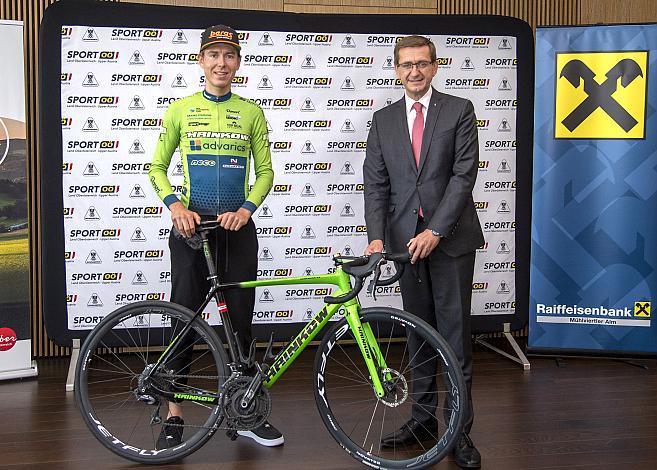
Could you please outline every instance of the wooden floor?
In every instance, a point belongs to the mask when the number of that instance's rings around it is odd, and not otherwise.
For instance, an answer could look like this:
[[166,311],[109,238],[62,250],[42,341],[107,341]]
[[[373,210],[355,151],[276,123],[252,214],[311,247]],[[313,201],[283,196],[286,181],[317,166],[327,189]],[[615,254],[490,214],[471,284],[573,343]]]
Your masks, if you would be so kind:
[[[472,436],[482,455],[484,469],[651,469],[657,468],[657,361],[644,361],[646,369],[611,360],[567,359],[559,366],[555,359],[531,358],[531,371],[525,372],[509,360],[475,347],[474,402],[476,413]],[[0,382],[0,469],[117,469],[138,467],[113,455],[93,439],[80,418],[71,393],[64,392],[68,361],[63,359],[39,360],[39,379]],[[286,442],[283,447],[268,449],[241,438],[232,443],[220,432],[202,449],[179,464],[157,467],[169,469],[238,469],[242,470],[323,469],[355,469],[361,467],[343,452],[327,433],[317,415],[311,389],[311,371],[314,354],[310,351],[301,357],[272,391],[274,404],[271,421],[284,432]],[[435,467],[441,469],[457,469],[453,462],[446,460]]]

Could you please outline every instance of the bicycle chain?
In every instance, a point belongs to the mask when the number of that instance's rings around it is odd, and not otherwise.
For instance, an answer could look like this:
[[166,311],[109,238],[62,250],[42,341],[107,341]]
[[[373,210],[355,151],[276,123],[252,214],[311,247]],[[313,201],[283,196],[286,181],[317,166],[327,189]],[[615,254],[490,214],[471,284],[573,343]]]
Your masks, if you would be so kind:
[[[191,375],[169,374],[159,374],[156,376],[160,378],[171,379],[185,378],[200,379],[217,379],[221,378],[220,376],[200,375]],[[211,429],[214,427],[208,426],[204,426],[189,424],[184,424],[166,423],[166,426],[188,428],[194,428]],[[215,429],[222,429],[222,427],[220,426]]]
[[183,378],[204,379],[218,379],[222,378],[222,376],[200,375],[187,375],[165,374],[158,374],[155,376],[163,378]]

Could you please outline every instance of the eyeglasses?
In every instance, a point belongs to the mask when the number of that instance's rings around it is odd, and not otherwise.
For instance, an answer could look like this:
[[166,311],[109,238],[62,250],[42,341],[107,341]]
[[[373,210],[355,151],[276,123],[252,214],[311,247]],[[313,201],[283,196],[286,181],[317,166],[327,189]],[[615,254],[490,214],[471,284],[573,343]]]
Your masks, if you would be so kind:
[[435,62],[432,61],[420,61],[415,63],[411,62],[406,62],[396,65],[400,68],[405,71],[411,71],[414,66],[418,68],[417,69],[421,71],[425,70],[429,67]]

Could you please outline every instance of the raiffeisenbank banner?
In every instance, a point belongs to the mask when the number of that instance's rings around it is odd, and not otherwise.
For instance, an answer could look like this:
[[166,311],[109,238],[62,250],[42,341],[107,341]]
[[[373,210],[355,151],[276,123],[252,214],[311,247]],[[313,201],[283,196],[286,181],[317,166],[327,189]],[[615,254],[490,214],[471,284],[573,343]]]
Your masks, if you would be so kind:
[[652,76],[657,55],[657,24],[556,28],[539,28],[536,37],[536,76],[531,268],[529,347],[535,351],[563,350],[579,353],[640,354],[657,352],[657,318],[651,316],[651,304],[657,291],[657,126],[655,120],[657,93]]

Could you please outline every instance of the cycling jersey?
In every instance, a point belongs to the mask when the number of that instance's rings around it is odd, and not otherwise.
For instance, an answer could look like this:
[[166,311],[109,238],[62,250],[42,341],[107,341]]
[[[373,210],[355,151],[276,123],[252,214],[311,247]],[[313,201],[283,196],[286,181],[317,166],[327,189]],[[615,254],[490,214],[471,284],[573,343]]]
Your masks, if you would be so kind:
[[[183,175],[183,184],[180,200],[188,209],[203,215],[218,215],[225,212],[233,212],[242,207],[254,212],[268,194],[273,182],[273,174],[266,119],[260,107],[252,101],[231,93],[218,97],[204,91],[173,102],[168,108],[163,119],[162,128],[149,172],[150,181],[157,194],[167,206],[179,201],[166,174],[177,146],[180,150]],[[250,155],[252,155],[256,180],[249,192]]]

